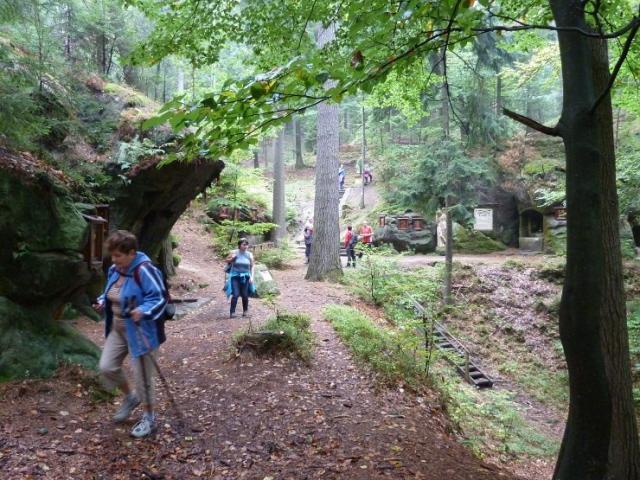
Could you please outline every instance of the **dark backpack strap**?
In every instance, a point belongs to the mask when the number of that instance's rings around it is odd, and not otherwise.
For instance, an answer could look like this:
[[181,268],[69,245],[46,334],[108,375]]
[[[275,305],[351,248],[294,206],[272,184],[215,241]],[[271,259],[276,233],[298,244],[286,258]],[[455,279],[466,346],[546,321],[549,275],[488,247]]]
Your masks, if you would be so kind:
[[134,280],[140,289],[142,289],[142,286],[140,277],[140,273],[139,271],[142,266],[146,264],[150,264],[152,262],[148,261],[143,261],[145,262],[141,262],[138,266],[137,265],[133,272],[133,276]]

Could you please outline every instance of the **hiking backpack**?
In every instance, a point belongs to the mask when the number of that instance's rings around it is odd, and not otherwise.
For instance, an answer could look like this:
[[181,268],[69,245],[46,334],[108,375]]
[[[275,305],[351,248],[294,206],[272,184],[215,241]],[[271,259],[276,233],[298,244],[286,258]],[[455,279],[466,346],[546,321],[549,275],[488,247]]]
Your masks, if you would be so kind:
[[160,344],[164,343],[166,340],[165,325],[165,321],[171,319],[175,316],[176,310],[175,304],[173,302],[169,290],[169,286],[166,277],[161,269],[160,269],[151,262],[147,261],[140,263],[134,270],[133,277],[139,288],[142,289],[139,270],[146,264],[150,265],[158,271],[162,279],[164,290],[163,294],[166,301],[163,313],[156,321],[158,340]]

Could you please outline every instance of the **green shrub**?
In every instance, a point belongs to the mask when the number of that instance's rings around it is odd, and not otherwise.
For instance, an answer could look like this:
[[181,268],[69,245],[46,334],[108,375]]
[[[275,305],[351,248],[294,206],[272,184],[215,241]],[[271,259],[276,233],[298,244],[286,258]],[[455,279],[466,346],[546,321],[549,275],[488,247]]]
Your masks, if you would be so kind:
[[172,257],[172,260],[174,267],[178,267],[181,261],[181,256],[177,254],[174,253]]
[[263,250],[255,253],[256,260],[266,265],[270,269],[281,269],[285,268],[287,263],[295,257],[295,254],[287,244],[280,247]]
[[313,342],[313,334],[310,330],[311,319],[308,315],[282,312],[278,312],[276,316],[271,318],[256,332],[245,330],[236,335],[234,339],[234,345],[237,351],[241,352],[246,350],[250,350],[259,355],[269,354],[273,355],[282,354],[292,354],[308,364],[312,358]]
[[251,235],[257,236],[265,234],[276,228],[276,224],[264,222],[264,223],[252,223],[240,221],[224,220],[222,222],[210,224],[214,235],[213,242],[214,249],[220,256],[224,257],[228,255],[230,251],[237,248],[238,239],[244,236]]

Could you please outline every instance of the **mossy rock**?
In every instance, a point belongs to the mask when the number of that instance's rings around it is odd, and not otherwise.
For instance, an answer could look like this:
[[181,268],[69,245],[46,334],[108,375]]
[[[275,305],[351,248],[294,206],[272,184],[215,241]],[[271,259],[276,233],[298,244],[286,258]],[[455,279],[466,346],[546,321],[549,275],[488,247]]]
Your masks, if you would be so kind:
[[546,253],[565,256],[566,255],[567,243],[567,232],[566,225],[562,224],[554,225],[550,223],[544,232],[544,250]]
[[62,187],[44,175],[37,178],[34,183],[27,182],[15,175],[3,174],[0,178],[0,228],[3,238],[3,247],[0,251],[0,294],[25,305],[44,303],[51,299],[67,296],[90,279],[90,273],[81,256],[88,232],[88,225]]
[[4,381],[35,377],[50,377],[61,364],[76,364],[88,368],[95,369],[101,352],[98,347],[65,322],[53,321],[52,312],[48,307],[34,307],[28,308],[17,304],[4,297],[0,297],[0,381]]
[[273,295],[279,295],[280,293],[278,286],[265,265],[261,264],[256,264],[254,270],[254,279],[256,286],[256,290],[259,297],[263,297]]
[[481,232],[475,230],[467,229],[456,223],[455,222],[453,230],[454,251],[460,253],[476,253],[474,254],[489,253],[504,250],[506,247],[501,243],[488,237]]
[[636,247],[632,229],[628,221],[623,217],[621,217],[620,222],[620,235],[621,249],[622,257],[626,259],[632,259],[636,257]]

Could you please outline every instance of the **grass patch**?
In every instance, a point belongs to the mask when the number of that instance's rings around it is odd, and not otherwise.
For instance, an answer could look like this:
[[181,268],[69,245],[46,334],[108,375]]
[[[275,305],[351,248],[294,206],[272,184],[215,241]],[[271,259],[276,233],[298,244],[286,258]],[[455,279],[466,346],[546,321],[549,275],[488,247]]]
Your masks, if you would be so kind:
[[[479,457],[489,452],[511,459],[525,455],[538,457],[554,455],[559,447],[558,443],[537,432],[520,414],[512,392],[487,390],[479,391],[464,383],[451,367],[440,362],[431,364],[428,375],[425,360],[425,350],[421,348],[422,342],[416,333],[383,327],[375,324],[366,316],[352,307],[335,305],[329,305],[325,310],[325,316],[331,323],[341,338],[353,352],[357,360],[368,365],[387,383],[403,383],[415,389],[433,386],[439,394],[451,419],[464,436],[463,442]],[[434,360],[439,357],[434,351]]]
[[417,335],[412,333],[408,335],[377,327],[369,318],[352,307],[336,305],[329,305],[323,312],[338,334],[353,352],[358,360],[367,364],[377,372],[385,383],[395,383],[401,381],[414,388],[424,385],[427,380],[424,351],[420,351],[420,343]]
[[311,361],[313,349],[313,334],[310,330],[311,319],[308,315],[283,312],[278,312],[276,316],[272,317],[255,332],[250,328],[240,332],[234,336],[234,345],[238,354],[249,351],[259,355],[280,355],[295,356],[307,364]]

